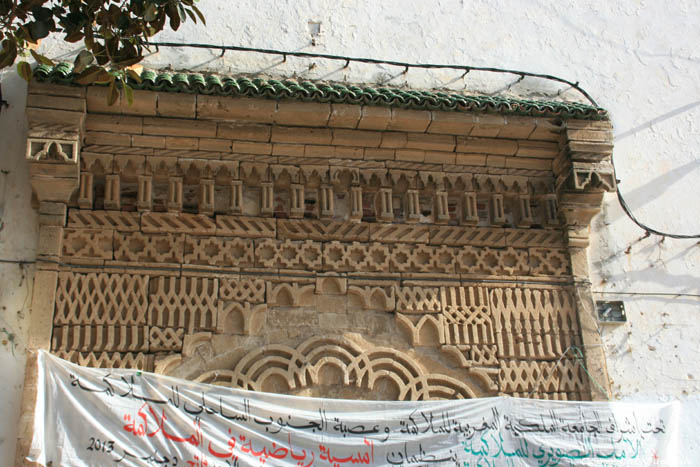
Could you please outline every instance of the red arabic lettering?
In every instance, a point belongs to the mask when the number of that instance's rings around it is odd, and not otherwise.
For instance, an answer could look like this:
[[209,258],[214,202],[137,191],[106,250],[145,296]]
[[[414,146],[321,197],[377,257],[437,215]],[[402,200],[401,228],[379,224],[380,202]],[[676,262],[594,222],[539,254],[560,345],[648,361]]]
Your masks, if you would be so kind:
[[[135,436],[143,436],[152,437],[161,432],[165,438],[171,441],[181,443],[186,442],[197,447],[201,445],[203,440],[203,436],[201,430],[201,422],[198,417],[193,420],[194,429],[194,433],[189,436],[178,436],[166,431],[165,422],[167,418],[164,410],[158,415],[148,404],[144,403],[134,416],[127,414],[124,415],[124,420],[128,423],[123,426],[124,431],[132,433]],[[149,414],[155,420],[151,423],[151,427],[156,426],[149,430]]]
[[374,463],[373,444],[373,440],[364,439],[364,444],[370,447],[370,452],[362,452],[358,451],[356,455],[352,455],[345,457],[337,457],[332,454],[330,448],[322,444],[319,445],[319,450],[321,451],[320,460],[326,460],[334,466],[332,467],[339,467],[343,464],[367,464]]

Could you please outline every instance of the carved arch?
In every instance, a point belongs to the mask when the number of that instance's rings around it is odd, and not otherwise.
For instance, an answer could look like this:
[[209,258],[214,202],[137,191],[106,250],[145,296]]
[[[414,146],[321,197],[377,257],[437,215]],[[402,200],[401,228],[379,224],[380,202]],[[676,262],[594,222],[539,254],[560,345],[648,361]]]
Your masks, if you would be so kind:
[[[283,345],[268,345],[246,354],[233,365],[233,369],[208,369],[192,377],[195,381],[229,386],[249,390],[262,391],[268,378],[282,379],[290,390],[304,389],[321,383],[321,374],[327,365],[332,366],[342,374],[341,385],[372,390],[380,379],[388,379],[394,382],[399,390],[397,400],[427,400],[447,398],[476,398],[475,390],[467,383],[445,375],[428,373],[408,354],[389,347],[377,347],[366,349],[343,337],[312,337],[295,348]],[[169,367],[170,372],[176,372],[177,368]]]

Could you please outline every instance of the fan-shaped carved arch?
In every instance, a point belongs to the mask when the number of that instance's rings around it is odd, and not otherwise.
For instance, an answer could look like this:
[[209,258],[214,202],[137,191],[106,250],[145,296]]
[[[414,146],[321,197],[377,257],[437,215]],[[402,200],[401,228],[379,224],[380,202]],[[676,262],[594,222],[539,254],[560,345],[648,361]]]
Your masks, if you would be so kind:
[[248,353],[235,363],[233,369],[211,369],[194,377],[196,381],[230,386],[250,390],[259,391],[273,385],[265,382],[270,378],[277,378],[273,382],[276,387],[281,377],[291,391],[328,383],[321,374],[342,374],[342,380],[336,383],[372,391],[380,380],[390,380],[398,389],[397,400],[418,400],[468,398],[476,397],[476,393],[468,384],[446,375],[428,373],[408,354],[389,347],[376,347],[366,350],[344,337],[314,337],[303,342],[297,348],[281,345],[268,345]]

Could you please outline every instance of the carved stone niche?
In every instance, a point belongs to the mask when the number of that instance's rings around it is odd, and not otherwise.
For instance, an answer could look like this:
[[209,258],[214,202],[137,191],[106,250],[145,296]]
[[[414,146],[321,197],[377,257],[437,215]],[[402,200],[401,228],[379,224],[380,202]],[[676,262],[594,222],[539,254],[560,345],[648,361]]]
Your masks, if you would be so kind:
[[67,203],[79,185],[79,166],[80,140],[85,114],[81,112],[64,111],[43,109],[31,107],[27,109],[28,129],[26,152],[26,157],[29,162],[30,176],[34,196],[38,202],[46,201]]

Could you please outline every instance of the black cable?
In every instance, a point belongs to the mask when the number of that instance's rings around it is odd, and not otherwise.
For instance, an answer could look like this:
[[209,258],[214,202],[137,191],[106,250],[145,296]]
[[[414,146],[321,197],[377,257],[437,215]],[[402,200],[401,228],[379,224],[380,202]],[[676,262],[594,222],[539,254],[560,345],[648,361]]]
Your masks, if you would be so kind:
[[580,87],[578,82],[574,82],[552,75],[527,72],[518,70],[490,67],[484,67],[465,65],[457,65],[424,63],[420,64],[376,59],[304,52],[286,51],[236,46],[190,43],[157,42],[145,42],[145,46],[166,47],[180,47],[221,50],[222,54],[228,50],[260,53],[264,54],[281,55],[285,62],[287,56],[324,59],[344,61],[346,67],[351,62],[388,65],[405,68],[404,72],[411,68],[434,69],[451,69],[464,71],[465,75],[471,71],[477,71],[512,74],[520,76],[519,82],[526,76],[550,80],[566,84],[576,90],[586,98],[597,109],[598,105],[588,93]]
[[676,234],[659,231],[644,224],[635,217],[623,197],[618,186],[616,190],[618,201],[626,215],[639,227],[648,233],[654,234],[659,236],[680,239],[691,239],[700,238],[700,234]]
[[4,259],[0,259],[0,263],[20,264],[35,264],[37,260],[22,260]]
[[591,292],[595,294],[608,295],[617,295],[640,296],[661,296],[684,297],[689,297],[700,298],[700,294],[679,293],[665,292],[627,292],[605,291],[596,291],[592,290]]
[[[345,61],[345,66],[352,62],[379,64],[401,67],[406,71],[410,68],[435,69],[452,69],[465,71],[465,75],[471,71],[477,71],[514,74],[520,77],[519,82],[526,76],[550,80],[566,84],[579,92],[594,106],[599,107],[594,99],[576,83],[556,76],[503,68],[460,65],[421,63],[412,63],[366,58],[304,52],[296,52],[238,46],[191,43],[157,42],[146,42],[145,45],[159,47],[180,47],[221,50],[223,55],[227,50],[279,55],[283,56],[285,62],[287,56],[324,59]],[[616,190],[618,200],[625,214],[639,227],[646,232],[660,236],[678,239],[689,239],[700,238],[700,234],[676,234],[659,231],[644,224],[636,218],[624,199],[618,186]]]
[[[631,211],[630,207],[626,202],[620,191],[619,186],[620,181],[618,180],[616,184],[616,193],[618,201],[624,212],[630,220],[647,233],[647,237],[650,234],[654,234],[663,237],[667,237],[677,239],[691,239],[700,238],[700,234],[676,234],[660,231],[650,227],[638,220]],[[613,173],[616,180],[617,180],[616,171],[614,160],[614,156],[611,155],[611,164],[613,168]]]

